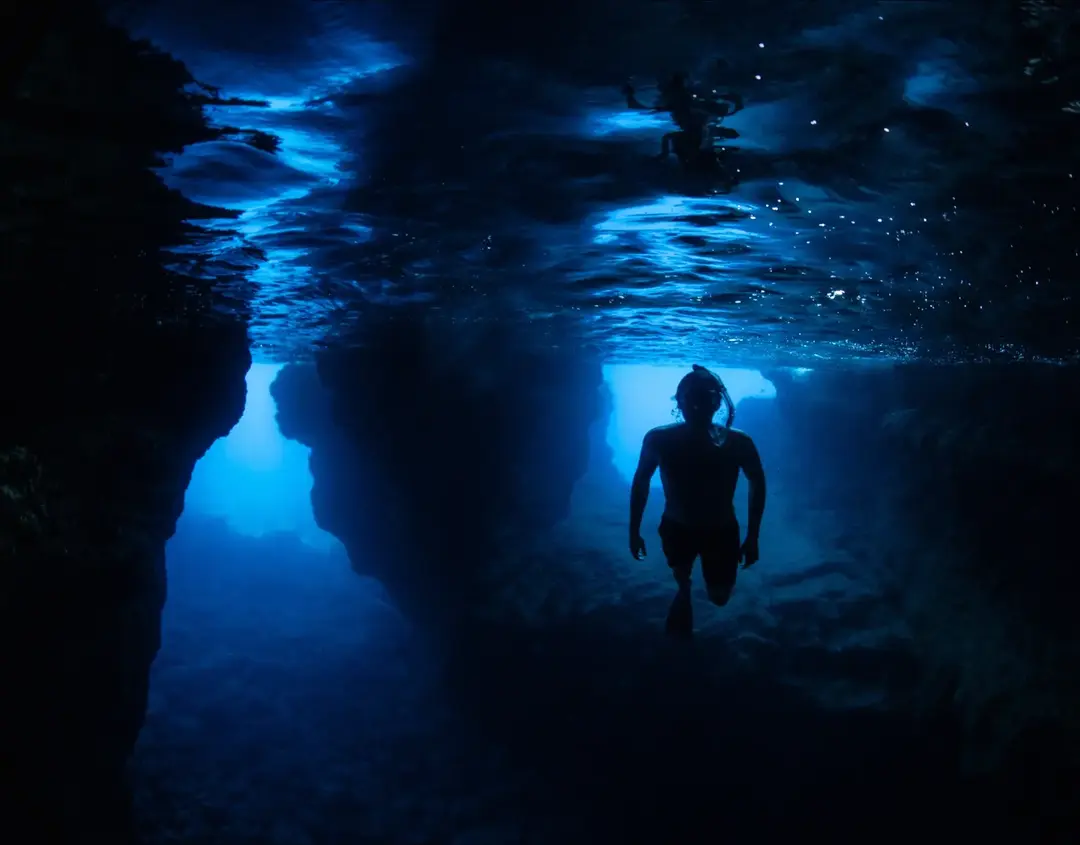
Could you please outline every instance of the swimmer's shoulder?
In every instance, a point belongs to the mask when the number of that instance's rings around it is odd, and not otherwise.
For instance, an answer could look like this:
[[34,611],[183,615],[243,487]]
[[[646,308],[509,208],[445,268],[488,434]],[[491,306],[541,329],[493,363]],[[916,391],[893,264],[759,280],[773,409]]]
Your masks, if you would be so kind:
[[739,429],[729,428],[727,431],[727,437],[733,444],[738,445],[752,444],[753,442],[749,434]]
[[685,423],[679,422],[656,427],[648,431],[645,436],[645,443],[652,448],[660,450],[678,438],[680,433],[685,427]]
[[757,453],[755,444],[751,436],[742,430],[732,428],[728,430],[727,439],[734,453],[740,462],[754,460]]

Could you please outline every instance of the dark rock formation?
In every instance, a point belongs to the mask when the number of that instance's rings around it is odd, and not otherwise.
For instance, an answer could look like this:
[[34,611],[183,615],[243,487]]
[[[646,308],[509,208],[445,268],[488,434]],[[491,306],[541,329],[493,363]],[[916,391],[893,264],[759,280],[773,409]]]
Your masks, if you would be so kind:
[[243,330],[226,333],[127,332],[96,348],[73,349],[73,359],[56,362],[51,396],[6,394],[18,412],[5,418],[0,450],[0,550],[3,556],[2,616],[9,629],[3,674],[6,710],[2,756],[18,775],[17,806],[33,815],[24,830],[40,831],[41,839],[91,832],[120,842],[126,821],[124,767],[135,743],[145,711],[150,666],[159,645],[160,616],[165,597],[164,547],[183,508],[184,493],[196,460],[241,417],[244,401],[244,376],[250,363]]
[[483,602],[496,550],[553,525],[567,514],[574,484],[587,470],[593,425],[602,407],[600,362],[565,338],[560,342],[528,331],[440,324],[418,318],[397,318],[374,330],[361,348],[325,354],[318,359],[318,378],[326,391],[322,395],[312,368],[286,368],[273,386],[282,433],[312,447],[313,507],[320,526],[342,539],[358,572],[380,578],[406,612],[426,618],[456,616]]
[[242,413],[249,356],[245,326],[218,286],[161,269],[168,249],[197,232],[185,219],[208,214],[165,188],[149,168],[163,152],[212,136],[198,104],[180,90],[190,79],[182,65],[104,25],[93,4],[64,5],[26,3],[27,39],[4,65],[2,236],[0,355],[5,364],[0,421],[0,615],[6,630],[0,673],[5,707],[0,749],[5,771],[5,829],[24,841],[123,843],[129,834],[124,771],[143,719],[150,665],[158,647],[160,614],[165,595],[164,546],[174,527],[194,464],[215,439],[226,434]]
[[1080,725],[1075,718],[1080,697],[1075,671],[1080,644],[1074,601],[1080,582],[1074,562],[1080,419],[1076,369],[1017,365],[954,369],[907,366],[860,372],[825,372],[800,379],[788,373],[769,374],[779,387],[771,421],[761,420],[774,477],[788,495],[797,496],[809,519],[830,510],[843,515],[852,535],[881,549],[927,670],[921,704],[924,714],[956,714],[965,726],[967,763],[973,771],[1007,773],[1016,802],[1041,813],[1068,805],[1056,791],[1075,779],[1080,756]]
[[608,428],[613,410],[613,398],[611,389],[607,382],[602,382],[599,389],[598,411],[589,431],[589,466],[592,482],[619,489],[625,484],[613,462],[614,453],[608,442]]

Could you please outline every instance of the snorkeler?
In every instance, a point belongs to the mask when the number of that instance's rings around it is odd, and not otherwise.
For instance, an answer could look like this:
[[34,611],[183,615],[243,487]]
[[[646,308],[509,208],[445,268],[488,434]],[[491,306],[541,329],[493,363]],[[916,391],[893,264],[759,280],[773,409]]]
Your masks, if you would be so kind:
[[[721,379],[703,366],[694,365],[692,371],[681,379],[675,397],[684,422],[654,428],[645,435],[631,490],[629,546],[634,559],[642,559],[647,552],[640,531],[653,473],[660,470],[666,506],[659,528],[663,551],[678,587],[665,624],[668,633],[686,637],[692,634],[693,622],[690,588],[693,563],[699,557],[709,599],[718,606],[726,605],[733,589],[740,560],[744,569],[758,561],[758,538],[765,505],[766,487],[765,476],[755,444],[747,434],[731,428],[735,408]],[[733,500],[740,469],[749,481],[749,523],[745,540],[741,543]],[[713,418],[723,402],[729,413],[724,427],[714,423]]]
[[735,93],[711,96],[698,95],[687,83],[687,75],[679,71],[660,84],[660,99],[651,109],[637,100],[634,88],[628,82],[623,89],[628,108],[642,110],[665,111],[670,113],[679,131],[666,133],[662,138],[660,158],[667,158],[673,150],[682,165],[693,169],[702,169],[703,165],[716,166],[716,156],[712,148],[715,138],[730,140],[738,137],[738,131],[718,125],[724,118],[743,110],[742,96]]

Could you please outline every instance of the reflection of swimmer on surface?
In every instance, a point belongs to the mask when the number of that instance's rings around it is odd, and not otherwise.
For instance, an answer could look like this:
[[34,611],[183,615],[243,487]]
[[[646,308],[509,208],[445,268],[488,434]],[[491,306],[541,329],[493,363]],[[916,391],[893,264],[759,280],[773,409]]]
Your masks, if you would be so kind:
[[673,150],[683,166],[689,170],[704,171],[721,169],[714,145],[717,140],[731,140],[738,137],[737,131],[720,125],[723,119],[742,110],[743,102],[741,95],[734,93],[706,96],[696,93],[688,84],[686,74],[679,72],[660,84],[660,96],[655,106],[649,108],[637,100],[634,88],[629,83],[622,88],[629,108],[656,112],[667,111],[679,130],[665,134],[662,139],[660,158],[666,158]]
[[[758,538],[765,505],[766,486],[763,468],[754,442],[747,434],[731,428],[735,408],[721,379],[698,364],[679,383],[675,398],[684,421],[656,428],[646,433],[631,489],[630,552],[638,560],[647,552],[640,531],[653,473],[660,470],[666,506],[659,528],[664,553],[679,588],[666,620],[668,634],[691,636],[693,628],[690,588],[693,563],[700,556],[702,573],[710,600],[719,607],[727,604],[734,586],[740,561],[745,569],[758,561]],[[741,469],[750,483],[749,520],[745,541],[740,544],[739,527],[732,502]],[[712,422],[722,403],[728,406],[728,419],[723,427]]]

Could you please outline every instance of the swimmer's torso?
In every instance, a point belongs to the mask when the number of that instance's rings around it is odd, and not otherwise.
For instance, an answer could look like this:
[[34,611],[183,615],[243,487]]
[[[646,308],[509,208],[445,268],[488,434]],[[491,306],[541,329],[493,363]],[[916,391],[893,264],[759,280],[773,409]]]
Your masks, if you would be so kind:
[[655,428],[651,433],[656,451],[665,498],[664,519],[692,526],[719,526],[735,519],[733,500],[740,470],[742,447],[747,438],[742,432],[714,425],[704,431],[692,429],[684,423]]

